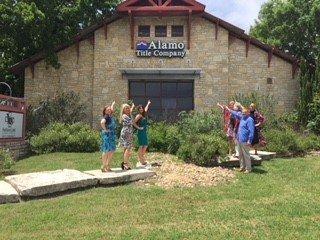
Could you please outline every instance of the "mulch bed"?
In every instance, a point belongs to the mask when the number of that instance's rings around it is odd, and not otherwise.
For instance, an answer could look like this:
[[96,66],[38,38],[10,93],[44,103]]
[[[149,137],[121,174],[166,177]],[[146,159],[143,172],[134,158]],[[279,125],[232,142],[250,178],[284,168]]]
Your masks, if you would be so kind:
[[150,153],[148,157],[149,162],[153,163],[157,163],[159,165],[152,168],[156,173],[156,176],[142,181],[137,182],[137,185],[143,186],[150,185],[156,186],[167,189],[178,187],[181,188],[192,188],[200,186],[205,187],[216,186],[220,184],[225,183],[232,182],[236,180],[235,174],[232,170],[219,167],[211,168],[200,167],[193,164],[187,164],[178,160],[178,158],[174,156],[168,154]]

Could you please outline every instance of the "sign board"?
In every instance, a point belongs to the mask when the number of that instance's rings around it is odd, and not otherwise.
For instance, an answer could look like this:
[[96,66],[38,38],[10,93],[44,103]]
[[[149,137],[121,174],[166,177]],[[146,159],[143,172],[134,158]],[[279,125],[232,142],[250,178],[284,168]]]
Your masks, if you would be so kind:
[[17,113],[4,111],[0,111],[0,139],[10,138],[11,139],[18,138],[22,138],[23,136],[24,117],[24,113]]
[[148,42],[144,41],[139,41],[136,46],[136,53],[137,57],[149,57],[170,58],[184,58],[186,55],[185,44],[182,42],[173,42],[167,43],[169,42],[155,41]]

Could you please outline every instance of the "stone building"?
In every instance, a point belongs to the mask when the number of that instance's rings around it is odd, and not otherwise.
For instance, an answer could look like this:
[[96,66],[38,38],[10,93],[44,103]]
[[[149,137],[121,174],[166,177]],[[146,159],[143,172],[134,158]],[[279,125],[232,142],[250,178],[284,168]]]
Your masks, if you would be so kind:
[[294,57],[261,42],[249,36],[241,29],[205,12],[205,6],[193,0],[128,0],[119,5],[114,16],[84,30],[75,37],[73,44],[60,46],[56,49],[61,67],[57,69],[46,66],[42,53],[37,54],[13,66],[12,71],[17,73],[23,71],[25,79],[25,96],[31,105],[47,96],[52,96],[57,92],[72,90],[80,94],[88,106],[90,121],[94,126],[99,121],[102,107],[114,100],[119,104],[131,99],[137,104],[145,104],[149,98],[152,102],[150,116],[156,118],[172,116],[183,110],[207,110],[215,106],[217,102],[226,102],[236,94],[254,92],[273,95],[278,102],[277,109],[281,111],[297,102],[299,93],[298,64]]

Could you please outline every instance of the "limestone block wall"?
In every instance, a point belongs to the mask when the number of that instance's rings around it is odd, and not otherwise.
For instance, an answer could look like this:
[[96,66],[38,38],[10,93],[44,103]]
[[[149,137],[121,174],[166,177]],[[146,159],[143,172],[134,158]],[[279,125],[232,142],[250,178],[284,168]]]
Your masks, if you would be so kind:
[[50,66],[46,66],[45,61],[43,60],[35,64],[34,69],[34,77],[32,77],[31,67],[25,69],[25,96],[27,99],[28,104],[33,105],[48,97],[52,98],[57,92],[66,91],[73,91],[79,94],[82,98],[83,102],[87,105],[88,111],[88,122],[92,122],[92,92],[93,70],[93,46],[88,39],[80,42],[79,60],[77,56],[77,49],[75,45],[73,45],[59,52],[58,56],[61,66],[58,70]]
[[[110,103],[115,99],[118,104],[125,102],[128,96],[128,83],[127,79],[123,78],[119,69],[124,68],[198,68],[202,69],[202,74],[200,78],[195,80],[195,106],[196,110],[208,110],[218,101],[226,101],[228,88],[228,32],[222,28],[219,28],[219,35],[217,41],[215,38],[215,26],[210,22],[200,17],[192,17],[191,44],[191,49],[187,51],[185,59],[177,58],[173,59],[157,58],[140,58],[136,57],[135,50],[131,48],[130,31],[129,18],[124,18],[112,23],[108,27],[108,36],[106,40],[103,27],[95,32],[94,67],[93,108],[94,121],[98,123],[103,105]],[[139,40],[158,40],[154,35],[154,25],[168,25],[168,38],[161,38],[162,41],[173,42],[182,41],[187,45],[187,21],[186,17],[164,17],[160,18],[156,17],[152,18],[140,17],[142,18],[135,18],[135,43]],[[185,32],[184,37],[176,38],[171,38],[170,25],[184,25]],[[137,34],[137,29],[139,25],[151,25],[151,34],[150,38],[139,38]]]
[[[275,106],[277,110],[281,112],[285,110],[285,108],[292,108],[299,98],[299,81],[297,75],[293,80],[292,75],[292,64],[274,55],[268,68],[268,53],[250,44],[248,55],[246,58],[246,43],[238,38],[230,37],[229,48],[229,81],[230,87],[229,96],[231,97],[239,93],[247,94],[253,91],[256,91],[262,94],[269,95],[273,95],[275,100],[278,104]],[[267,78],[273,78],[273,84],[267,84]]]

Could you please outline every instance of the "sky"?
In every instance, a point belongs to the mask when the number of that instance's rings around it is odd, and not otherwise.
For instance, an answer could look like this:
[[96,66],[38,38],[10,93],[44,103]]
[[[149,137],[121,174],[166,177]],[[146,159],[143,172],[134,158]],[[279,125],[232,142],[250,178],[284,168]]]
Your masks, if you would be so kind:
[[257,19],[258,15],[261,5],[268,0],[197,0],[206,6],[206,11],[217,17],[218,17],[234,25],[243,29],[247,32],[250,30],[250,26],[254,24],[254,20]]

